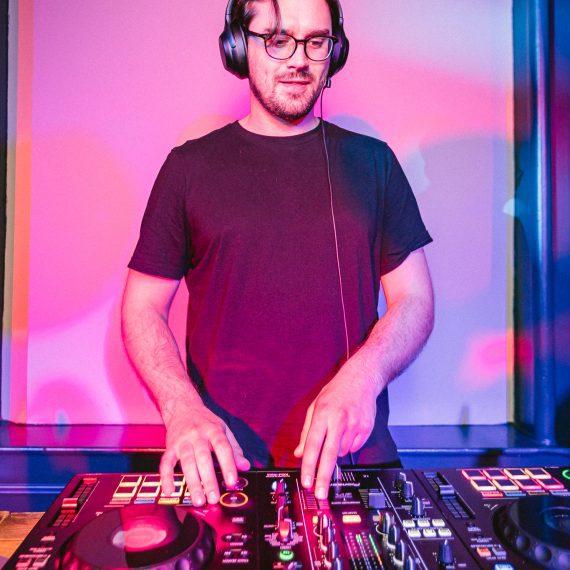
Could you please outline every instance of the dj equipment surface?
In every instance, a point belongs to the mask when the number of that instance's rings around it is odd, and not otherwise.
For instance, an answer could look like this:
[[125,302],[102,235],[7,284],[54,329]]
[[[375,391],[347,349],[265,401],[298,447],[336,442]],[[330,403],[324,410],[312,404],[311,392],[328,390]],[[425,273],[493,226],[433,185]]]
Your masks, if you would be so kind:
[[182,475],[176,475],[176,492],[169,497],[162,494],[158,474],[91,474],[75,476],[6,565],[7,569],[49,568],[83,570],[99,568],[206,569],[256,569],[279,570],[436,569],[441,570],[481,568],[499,570],[535,568],[570,569],[570,469],[557,467],[531,468],[442,469],[437,471],[349,468],[335,474],[328,500],[322,501],[300,486],[298,471],[254,471],[242,475],[235,489],[222,488],[221,503],[200,508],[193,507]]

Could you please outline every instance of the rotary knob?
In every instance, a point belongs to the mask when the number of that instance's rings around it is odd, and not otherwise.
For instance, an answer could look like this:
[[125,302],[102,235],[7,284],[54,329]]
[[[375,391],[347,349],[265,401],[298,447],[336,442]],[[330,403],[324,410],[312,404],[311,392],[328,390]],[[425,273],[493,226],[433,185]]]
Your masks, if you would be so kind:
[[454,565],[454,557],[450,541],[446,540],[442,543],[440,543],[438,551],[438,559],[439,567],[444,569]]
[[381,529],[381,533],[385,535],[388,535],[389,531],[392,526],[392,517],[390,513],[384,513],[383,517],[382,518]]
[[409,501],[413,499],[414,495],[414,486],[412,481],[407,481],[404,483],[403,492],[403,496],[406,501]]
[[329,562],[331,562],[337,558],[339,557],[339,547],[337,542],[333,541],[327,545],[326,558]]
[[407,479],[407,475],[403,472],[399,472],[395,481],[395,485],[396,489],[401,490],[402,490],[404,486]]
[[395,552],[395,560],[401,564],[403,564],[406,558],[407,554],[407,544],[404,542],[400,540],[396,545]]
[[405,560],[404,565],[404,570],[417,570],[417,566],[416,561],[414,557],[409,557]]
[[413,517],[419,518],[424,516],[425,510],[423,502],[421,498],[415,495],[412,499],[411,513]]
[[400,530],[398,526],[397,525],[393,525],[392,527],[391,525],[388,535],[388,547],[392,549],[396,549],[396,544],[399,542],[400,538]]
[[330,519],[328,515],[324,513],[323,513],[318,516],[317,525],[317,534],[322,535],[325,529],[330,526]]
[[334,529],[331,525],[325,528],[320,540],[321,550],[326,553],[329,543],[330,545],[334,540]]

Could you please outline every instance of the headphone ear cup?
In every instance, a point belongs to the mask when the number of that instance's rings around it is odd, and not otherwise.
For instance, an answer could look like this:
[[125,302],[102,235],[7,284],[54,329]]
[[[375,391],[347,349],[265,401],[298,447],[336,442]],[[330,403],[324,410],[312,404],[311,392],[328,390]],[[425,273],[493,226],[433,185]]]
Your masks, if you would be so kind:
[[248,77],[249,72],[248,68],[247,51],[247,39],[243,30],[237,23],[230,24],[226,23],[224,30],[220,36],[219,41],[220,54],[223,62],[224,68],[241,79]]
[[335,46],[331,57],[331,61],[329,69],[329,77],[331,77],[341,70],[346,63],[348,57],[349,47],[349,42],[343,31],[337,34],[339,40]]

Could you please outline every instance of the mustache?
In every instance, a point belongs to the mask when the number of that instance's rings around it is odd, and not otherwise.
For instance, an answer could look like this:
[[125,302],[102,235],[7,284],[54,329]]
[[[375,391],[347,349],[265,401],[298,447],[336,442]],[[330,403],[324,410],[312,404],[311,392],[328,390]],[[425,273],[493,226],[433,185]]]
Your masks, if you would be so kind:
[[300,70],[298,72],[291,74],[290,73],[279,76],[277,78],[278,81],[284,81],[307,80],[313,80],[314,78],[313,74],[309,71]]

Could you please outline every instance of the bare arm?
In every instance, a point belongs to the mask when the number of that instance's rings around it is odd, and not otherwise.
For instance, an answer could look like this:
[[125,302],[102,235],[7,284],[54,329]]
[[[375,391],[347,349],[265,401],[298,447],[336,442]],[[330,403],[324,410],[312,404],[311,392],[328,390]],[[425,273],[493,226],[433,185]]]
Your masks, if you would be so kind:
[[166,493],[174,492],[173,472],[178,459],[186,478],[193,503],[199,506],[205,502],[216,503],[219,499],[219,491],[211,453],[215,452],[226,482],[231,487],[237,479],[237,469],[248,469],[249,465],[232,433],[221,419],[206,408],[188,376],[179,354],[177,345],[168,324],[168,316],[171,304],[180,281],[151,276],[131,270],[128,275],[122,305],[122,331],[125,347],[134,366],[155,399],[166,427],[166,450],[161,460],[160,470],[163,487]]
[[376,412],[376,399],[383,389],[408,366],[422,349],[433,327],[434,309],[433,292],[428,268],[423,249],[411,253],[399,267],[382,277],[382,283],[387,303],[387,310],[375,325],[366,341],[322,390],[308,409],[299,444],[294,454],[302,458],[301,481],[306,488],[311,486],[318,466],[315,490],[317,498],[326,498],[332,473],[338,456],[357,451],[366,442],[373,428]]

